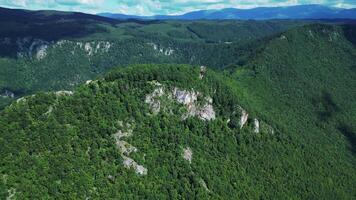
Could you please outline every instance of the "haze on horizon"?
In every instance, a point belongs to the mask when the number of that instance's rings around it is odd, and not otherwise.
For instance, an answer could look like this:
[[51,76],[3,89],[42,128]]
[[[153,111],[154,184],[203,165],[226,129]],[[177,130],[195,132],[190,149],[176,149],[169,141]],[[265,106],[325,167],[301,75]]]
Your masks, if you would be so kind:
[[34,10],[50,10],[75,11],[93,14],[103,12],[108,12],[135,15],[149,16],[154,15],[170,15],[181,14],[197,10],[233,8],[240,8],[245,9],[259,7],[266,7],[289,6],[295,5],[316,4],[327,6],[342,8],[356,8],[356,0],[0,0],[0,7],[15,8]]

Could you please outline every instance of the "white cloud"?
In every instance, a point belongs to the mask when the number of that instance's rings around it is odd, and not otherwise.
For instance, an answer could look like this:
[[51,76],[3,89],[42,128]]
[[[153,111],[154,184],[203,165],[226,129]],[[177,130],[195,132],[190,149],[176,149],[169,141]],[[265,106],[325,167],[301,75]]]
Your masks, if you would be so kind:
[[104,0],[0,0],[0,5],[12,6],[17,7],[31,7],[40,6],[44,7],[53,6],[90,6],[103,4]]
[[26,5],[26,0],[4,0],[0,1],[1,4],[6,6],[21,7],[25,7]]
[[114,12],[126,14],[143,15],[164,14],[180,14],[196,10],[214,9],[233,8],[238,8],[245,9],[257,7],[286,6],[296,5],[301,4],[317,4],[324,3],[328,0],[283,0],[285,1],[277,0],[116,0],[116,6]]
[[56,3],[63,5],[100,5],[98,4],[103,3],[103,0],[55,0]]
[[180,14],[195,10],[197,10],[231,8],[242,8],[242,9],[258,7],[282,6],[286,6],[304,4],[321,4],[334,6],[342,8],[347,8],[356,7],[356,3],[355,0],[0,0],[0,6],[14,7],[16,8],[20,7],[30,9],[51,9],[75,11],[79,11],[92,13],[105,12],[111,12],[127,14],[145,15],[166,14]]
[[334,7],[341,8],[350,9],[351,8],[355,8],[356,6],[351,4],[343,3],[338,3],[334,5]]

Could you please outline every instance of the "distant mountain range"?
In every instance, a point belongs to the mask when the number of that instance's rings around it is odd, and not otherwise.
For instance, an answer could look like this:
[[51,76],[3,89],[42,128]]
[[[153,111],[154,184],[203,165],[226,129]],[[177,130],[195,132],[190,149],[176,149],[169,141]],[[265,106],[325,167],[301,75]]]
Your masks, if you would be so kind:
[[127,19],[156,20],[194,20],[205,19],[209,20],[224,19],[234,19],[247,20],[252,19],[256,20],[277,19],[356,19],[356,8],[352,9],[347,9],[331,7],[313,4],[314,5],[303,5],[284,7],[261,7],[250,9],[243,9],[229,8],[218,10],[203,10],[190,12],[182,15],[165,15],[145,16],[127,15],[123,14],[107,13],[99,13],[98,15],[111,18],[118,19]]

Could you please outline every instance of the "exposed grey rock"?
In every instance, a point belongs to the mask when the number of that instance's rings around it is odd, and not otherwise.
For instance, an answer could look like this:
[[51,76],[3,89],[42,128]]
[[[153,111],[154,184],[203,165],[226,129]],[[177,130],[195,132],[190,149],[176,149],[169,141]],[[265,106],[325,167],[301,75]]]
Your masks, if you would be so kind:
[[255,133],[259,133],[260,131],[260,125],[259,120],[255,118],[254,121],[254,131]]
[[148,169],[141,165],[137,165],[134,167],[137,174],[142,175],[147,175]]
[[200,68],[200,72],[199,77],[201,79],[203,79],[206,72],[206,67],[205,66],[201,66]]
[[89,56],[91,56],[93,53],[93,46],[92,48],[91,43],[87,42],[86,44],[85,42],[84,48],[88,55]]
[[158,49],[158,45],[154,43],[146,43],[151,46],[152,46],[154,50],[157,50]]
[[181,90],[177,88],[174,88],[173,91],[172,91],[175,98],[178,102],[183,104],[186,105],[191,105],[197,100],[199,93],[195,92],[196,91],[191,91]]
[[149,171],[143,166],[136,163],[138,162],[136,162],[131,158],[124,156],[123,157],[123,161],[124,167],[126,167],[128,169],[134,169],[136,173],[136,174],[141,175],[147,175],[147,171]]
[[166,49],[164,54],[167,56],[169,56],[173,54],[174,52],[174,50],[169,47],[170,48]]
[[240,125],[240,129],[244,128],[243,127],[246,123],[248,119],[248,114],[243,108],[241,111]]
[[212,120],[216,118],[215,113],[215,112],[212,105],[210,104],[206,104],[198,111],[198,115],[201,119],[209,121],[210,120]]
[[[123,137],[128,137],[132,135],[133,132],[131,128],[126,131],[122,131],[120,130],[116,133],[113,136],[116,142],[116,145],[120,152],[121,156],[123,159],[123,166],[129,169],[134,169],[137,174],[142,175],[146,175],[148,170],[143,166],[138,164],[138,163],[131,158],[129,157],[131,153],[134,153],[138,151],[137,148],[127,142],[121,139],[125,138]],[[131,126],[130,124],[126,124],[127,128],[130,128]],[[123,125],[124,124],[120,121],[119,120],[119,124]]]
[[160,86],[154,90],[151,94],[146,95],[145,103],[149,104],[151,109],[153,113],[157,114],[160,110],[161,106],[161,103],[159,97],[163,96],[164,94],[164,88]]
[[16,103],[18,103],[26,101],[26,98],[25,97],[22,97],[18,99],[17,98]]
[[167,106],[162,104],[161,97],[165,96],[168,100],[172,101],[174,100],[183,105],[187,107],[187,113],[183,114],[182,118],[185,119],[191,117],[196,116],[203,120],[212,120],[216,118],[214,109],[212,105],[212,101],[213,101],[211,97],[205,97],[205,102],[201,105],[197,102],[198,96],[202,96],[202,94],[193,90],[192,91],[182,90],[176,87],[170,91],[166,90],[164,86],[157,82],[149,82],[152,84],[156,86],[156,87],[152,93],[146,95],[145,101],[150,107],[153,113],[156,114],[160,111],[162,106]]
[[112,45],[113,44],[107,41],[106,42],[104,41],[99,41],[96,45],[95,53],[96,53],[100,51],[104,52],[108,52],[110,49]]
[[70,96],[74,94],[72,91],[67,91],[61,90],[63,91],[58,91],[54,93],[58,96],[66,96],[64,95]]
[[71,41],[65,40],[61,40],[59,41],[55,44],[55,48],[57,46],[63,47],[61,46],[63,45],[70,42]]
[[119,141],[116,142],[117,147],[119,148],[120,152],[126,155],[128,155],[132,153],[133,152],[137,152],[137,148],[128,143],[129,142],[119,140]]
[[193,153],[190,147],[186,147],[188,148],[184,148],[183,151],[183,158],[189,162],[190,164],[192,160]]
[[65,46],[70,46],[72,47],[71,54],[75,55],[76,50],[78,50],[78,49],[83,51],[89,56],[93,56],[94,54],[101,53],[105,53],[109,52],[109,51],[113,45],[114,44],[108,41],[102,41],[82,42],[75,42],[67,40],[61,40],[53,44],[53,48],[61,48]]
[[207,186],[206,182],[202,179],[200,179],[199,182],[202,186],[207,192],[211,192]]
[[1,95],[0,93],[0,97],[3,97],[14,98],[15,96],[14,92],[13,92],[9,90],[5,90]]
[[7,189],[8,197],[7,195],[6,200],[10,200],[15,199],[16,191],[16,189],[12,188],[8,190]]
[[118,132],[114,134],[114,137],[117,141],[124,137],[128,137],[132,136],[133,133],[131,129],[130,129],[126,131],[123,131],[119,130]]
[[48,45],[41,45],[38,49],[36,55],[37,60],[41,60],[47,56],[47,51]]
[[124,126],[124,122],[122,120],[118,120],[117,123],[120,128],[123,128]]
[[208,97],[205,98],[205,104],[201,106],[197,102],[198,96],[202,95],[198,92],[192,91],[181,90],[177,88],[174,88],[172,92],[174,97],[178,102],[183,104],[187,106],[187,108],[188,112],[183,116],[183,119],[186,119],[188,117],[198,116],[200,119],[210,121],[208,120],[212,120],[216,118],[214,108],[213,110],[212,102],[212,98]]
[[32,55],[36,55],[37,60],[38,59],[40,58],[41,59],[45,57],[46,55],[46,50],[49,44],[49,42],[43,40],[30,37],[26,37],[22,38],[17,38],[16,42],[18,51],[17,52],[18,57],[26,57],[24,56],[32,57]]
[[53,106],[49,106],[48,111],[44,114],[46,115],[50,115],[53,111]]
[[88,146],[86,151],[86,155],[88,155],[88,157],[91,150],[91,148],[92,147]]
[[114,179],[114,176],[110,175],[109,174],[107,178],[112,181],[114,181],[115,177]]
[[150,42],[151,43],[146,43],[147,45],[152,46],[154,51],[158,51],[157,52],[166,56],[170,56],[173,55],[173,54],[175,50],[170,47],[166,48],[161,46],[161,45]]

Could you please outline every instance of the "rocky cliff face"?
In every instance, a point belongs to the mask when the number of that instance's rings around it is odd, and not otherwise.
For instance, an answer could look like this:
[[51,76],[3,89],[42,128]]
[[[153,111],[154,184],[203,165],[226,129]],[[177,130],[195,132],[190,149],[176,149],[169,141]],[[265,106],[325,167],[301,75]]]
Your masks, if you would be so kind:
[[157,89],[156,87],[152,93],[147,95],[145,101],[145,103],[149,104],[151,109],[154,114],[156,114],[160,111],[161,107],[161,101],[158,99],[161,97],[165,94],[164,89],[161,85],[162,84],[156,83]]
[[10,39],[9,43],[16,43],[17,47],[17,56],[20,57],[30,57],[34,56],[38,59],[42,59],[45,56],[47,47],[50,43],[46,41],[39,39],[28,37],[24,37],[26,38],[17,38],[16,41],[14,41]]
[[[149,106],[153,114],[157,114],[163,110],[168,112],[172,112],[171,106],[171,102],[175,102],[183,106],[186,110],[181,117],[183,121],[184,120],[190,117],[197,117],[202,120],[207,121],[214,120],[216,117],[216,113],[213,106],[213,100],[210,96],[205,96],[200,92],[193,90],[186,90],[175,87],[171,89],[155,81],[150,83],[154,86],[153,91],[145,96],[145,101]],[[243,108],[239,105],[237,105],[235,110],[231,112],[233,117],[238,118],[238,122],[234,121],[228,120],[228,124],[237,123],[232,126],[238,127],[242,129],[248,126],[253,126],[253,133],[267,132],[273,134],[274,130],[271,126],[264,122],[256,118],[251,120],[251,125],[249,125],[249,113]],[[200,103],[198,99],[203,99]]]
[[[172,89],[166,89],[166,87],[159,83],[155,83],[155,88],[152,93],[146,95],[145,103],[149,104],[150,108],[155,115],[161,110],[162,106],[169,106],[169,104],[165,103],[164,99],[170,102],[174,101],[184,106],[187,111],[183,114],[182,119],[184,120],[190,117],[197,117],[205,121],[215,120],[216,116],[212,103],[213,103],[212,98],[208,96],[204,97],[202,93],[192,90],[185,90],[175,87]],[[204,101],[202,102],[198,102],[198,97],[203,97]]]
[[[114,43],[107,41],[100,41],[82,42],[66,40],[54,41],[47,41],[35,38],[29,37],[25,37],[23,38],[19,38],[15,39],[9,38],[4,38],[0,39],[0,45],[13,46],[17,49],[17,57],[20,58],[26,57],[33,58],[40,60],[44,59],[48,54],[51,49],[70,47],[71,50],[68,52],[74,55],[77,51],[81,51],[85,52],[88,56],[92,56],[96,54],[102,53],[106,53],[113,47]],[[170,54],[173,52],[167,52]]]
[[147,43],[147,45],[151,46],[155,52],[157,52],[159,54],[166,55],[164,56],[169,56],[174,55],[172,54],[176,51],[171,47],[164,47],[161,45],[154,43]]

